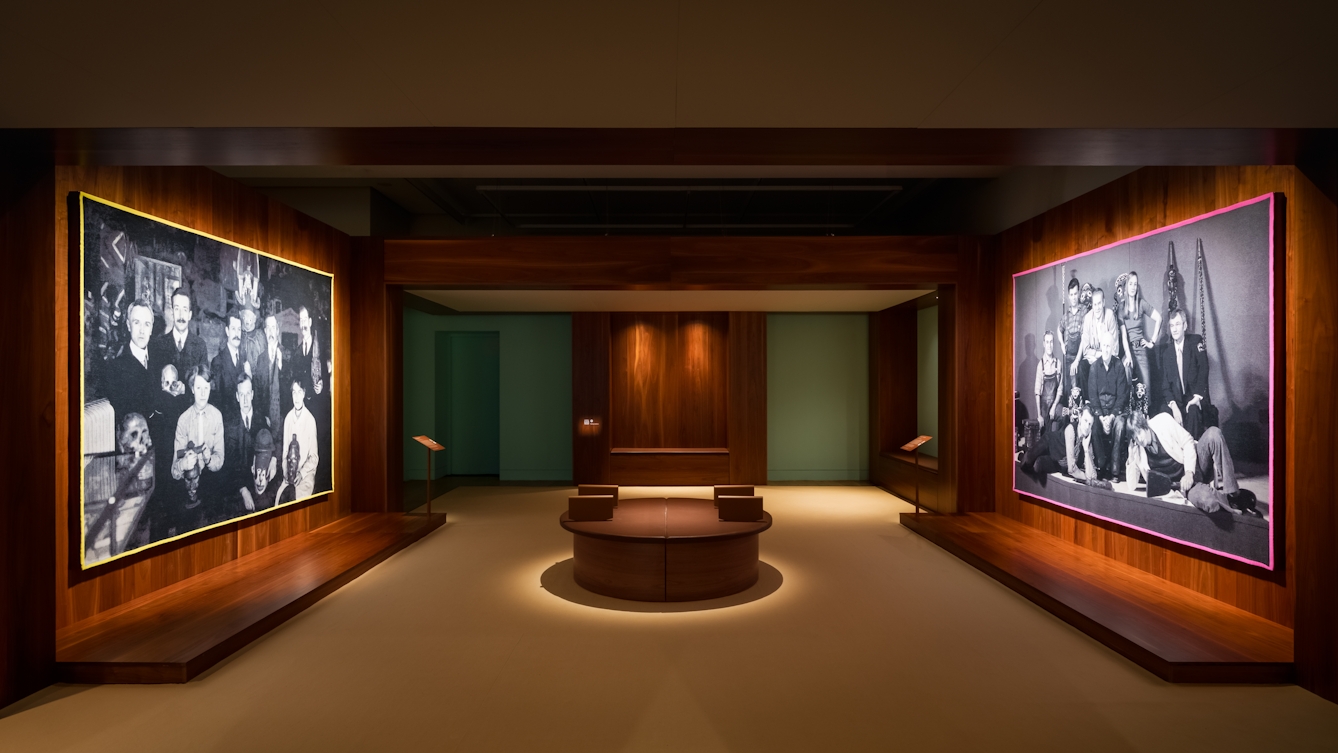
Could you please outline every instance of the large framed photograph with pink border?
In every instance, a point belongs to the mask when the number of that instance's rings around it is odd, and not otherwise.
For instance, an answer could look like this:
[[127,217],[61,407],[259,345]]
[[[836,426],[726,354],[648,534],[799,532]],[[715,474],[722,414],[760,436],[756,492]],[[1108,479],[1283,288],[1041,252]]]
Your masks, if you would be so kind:
[[1270,193],[1162,228],[1064,258],[1013,276],[1014,490],[1020,494],[1206,552],[1272,570],[1277,563],[1275,484],[1279,389],[1281,385],[1280,326],[1281,195]]

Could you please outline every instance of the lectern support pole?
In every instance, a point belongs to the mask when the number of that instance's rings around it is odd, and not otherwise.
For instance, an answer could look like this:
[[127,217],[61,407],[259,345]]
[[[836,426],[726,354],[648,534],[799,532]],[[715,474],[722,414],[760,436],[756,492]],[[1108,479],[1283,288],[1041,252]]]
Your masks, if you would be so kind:
[[[915,450],[915,515],[919,515],[919,446]],[[432,453],[428,451],[428,472],[431,473]]]
[[433,452],[447,449],[426,435],[413,436],[414,440],[425,446],[427,453],[426,499],[426,512],[430,519],[432,513],[431,509],[432,497],[431,487],[432,477],[432,465],[431,460]]

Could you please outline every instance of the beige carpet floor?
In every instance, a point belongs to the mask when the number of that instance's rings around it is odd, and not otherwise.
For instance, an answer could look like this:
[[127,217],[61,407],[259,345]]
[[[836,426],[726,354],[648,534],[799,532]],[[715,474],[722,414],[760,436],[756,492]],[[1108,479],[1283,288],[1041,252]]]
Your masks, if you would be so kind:
[[1175,751],[1338,751],[1338,707],[1296,687],[1175,686],[1157,679],[894,522],[907,505],[874,488],[843,486],[762,489],[776,525],[762,537],[761,558],[774,569],[753,592],[700,611],[624,611],[616,600],[572,599],[569,536],[556,525],[569,489],[462,487],[440,497],[451,523],[363,576],[196,681],[176,686],[56,686],[0,712],[0,751],[327,751]]

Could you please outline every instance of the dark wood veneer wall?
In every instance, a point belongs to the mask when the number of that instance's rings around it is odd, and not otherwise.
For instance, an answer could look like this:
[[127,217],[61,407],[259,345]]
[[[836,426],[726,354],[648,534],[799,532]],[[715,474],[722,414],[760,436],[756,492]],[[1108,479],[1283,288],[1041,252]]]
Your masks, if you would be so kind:
[[25,143],[11,143],[10,138],[0,134],[0,248],[8,275],[8,290],[0,299],[0,312],[8,324],[4,350],[8,361],[0,373],[0,427],[0,457],[5,458],[7,487],[0,503],[0,707],[53,682],[55,649],[55,505],[57,476],[66,472],[56,457],[56,361],[57,323],[66,314],[55,307],[55,174],[50,160],[15,164],[10,158],[29,152]]
[[765,378],[765,315],[760,313],[577,313],[573,315],[573,366],[574,474],[578,483],[663,483],[672,484],[765,483],[766,425]]
[[351,512],[351,385],[335,386],[336,431],[333,436],[333,482],[335,491],[292,509],[229,525],[84,572],[78,566],[77,478],[70,473],[77,432],[70,422],[78,407],[78,354],[70,350],[78,310],[70,311],[69,302],[77,299],[77,261],[70,252],[66,195],[82,190],[153,215],[334,274],[333,349],[336,373],[350,373],[350,262],[349,237],[205,168],[98,168],[58,167],[55,172],[55,228],[55,299],[58,316],[56,339],[56,494],[56,629],[64,629],[73,623],[202,572],[296,534],[321,526]]
[[[1012,492],[1011,467],[1002,448],[1011,446],[1011,406],[1006,399],[994,399],[993,446],[1004,461],[995,465],[994,493],[1001,514],[1294,629],[1298,683],[1338,702],[1338,613],[1332,595],[1338,591],[1338,508],[1334,503],[1332,475],[1338,444],[1333,429],[1338,413],[1338,348],[1331,325],[1338,317],[1338,210],[1297,168],[1285,167],[1145,168],[1002,233],[995,280],[994,353],[1008,353],[1012,339],[1011,275],[1082,250],[1095,248],[1269,192],[1283,193],[1285,244],[1282,314],[1285,325],[1278,367],[1286,382],[1275,432],[1282,464],[1275,469],[1275,498],[1283,555],[1275,572],[1228,563],[1220,558],[1109,525],[1040,503]],[[1011,393],[1008,358],[998,358],[994,368],[997,397]]]
[[608,427],[613,448],[726,448],[728,444],[727,410],[729,361],[727,344],[728,314],[698,312],[668,313],[611,313],[612,345],[611,413]]

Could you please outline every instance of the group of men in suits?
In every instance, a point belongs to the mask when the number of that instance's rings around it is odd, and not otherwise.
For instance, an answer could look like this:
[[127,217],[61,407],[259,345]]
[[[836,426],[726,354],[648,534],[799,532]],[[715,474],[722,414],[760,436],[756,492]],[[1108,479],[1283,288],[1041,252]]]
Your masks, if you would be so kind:
[[156,481],[148,512],[150,542],[173,537],[219,522],[302,498],[329,488],[328,453],[320,452],[321,437],[329,438],[329,372],[307,308],[299,308],[299,346],[292,352],[282,346],[277,317],[268,315],[262,322],[255,306],[242,303],[226,315],[223,344],[211,359],[204,339],[189,328],[194,312],[192,297],[180,288],[171,295],[167,331],[153,337],[155,315],[151,303],[138,299],[128,305],[126,323],[130,336],[125,348],[104,365],[102,384],[120,427],[135,413],[147,422],[153,444]]

